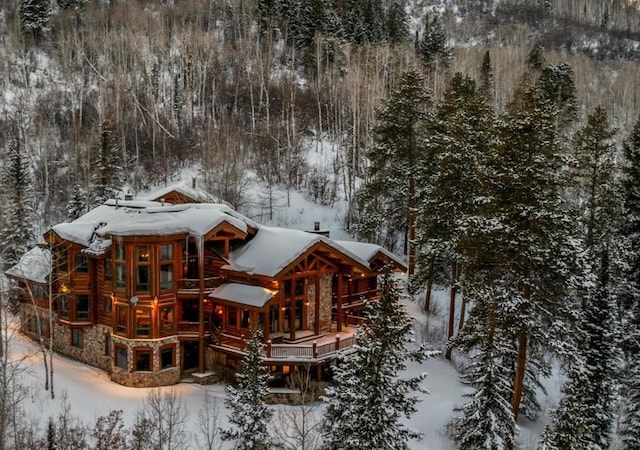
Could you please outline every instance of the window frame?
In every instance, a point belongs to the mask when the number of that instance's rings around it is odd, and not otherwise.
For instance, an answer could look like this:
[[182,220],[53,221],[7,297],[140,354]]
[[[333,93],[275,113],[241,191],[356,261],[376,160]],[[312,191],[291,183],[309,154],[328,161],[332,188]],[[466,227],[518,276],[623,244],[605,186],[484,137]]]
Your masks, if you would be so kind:
[[75,259],[74,261],[75,265],[74,270],[75,274],[85,275],[89,274],[89,259],[85,253],[79,252],[75,254]]
[[[91,298],[90,294],[75,294],[75,307],[74,320],[79,321],[91,321]],[[84,311],[82,311],[83,314],[82,318],[79,313],[80,298],[86,299],[86,311]],[[84,314],[86,312],[86,318]]]
[[[176,311],[175,306],[171,305],[172,306],[162,306],[159,308],[160,330],[160,336],[169,336],[175,334],[176,322],[176,317],[175,313]],[[166,311],[170,311],[171,321],[166,320],[163,313]],[[170,323],[170,328],[166,325]]]
[[116,243],[113,256],[114,256],[114,267],[113,274],[115,285],[116,290],[126,290],[126,251],[124,243]]
[[[151,308],[145,307],[135,307],[134,310],[135,315],[134,322],[134,326],[135,334],[136,338],[144,338],[148,339],[152,338],[152,312]],[[139,324],[139,319],[148,319],[148,326],[142,328]],[[147,334],[140,333],[140,330],[146,330]]]
[[[128,335],[129,326],[129,322],[128,318],[129,314],[129,306],[124,304],[116,304],[115,307],[116,312],[114,320],[115,324],[114,331],[115,329],[115,334],[126,336]],[[123,317],[123,321],[119,320]]]
[[71,331],[71,346],[77,348],[84,348],[84,331],[80,328],[72,328]]
[[[129,370],[128,362],[128,350],[126,346],[118,343],[114,343],[113,346],[114,359],[113,357],[114,366],[124,370]],[[124,368],[121,364],[120,351],[124,352]]]
[[[135,372],[153,372],[154,367],[153,360],[153,349],[149,347],[134,347],[133,352],[133,361],[134,365],[133,370]],[[145,354],[148,356],[148,369],[139,369],[139,356]]]
[[[152,289],[151,252],[151,245],[147,244],[139,244],[135,246],[134,260],[135,264],[134,274],[135,278],[135,291],[140,292],[149,293]],[[142,277],[140,275],[146,272],[146,283],[141,282]]]
[[[159,350],[159,354],[160,370],[163,370],[176,367],[176,344],[168,344],[160,347]],[[163,353],[168,350],[171,350],[172,354],[171,355],[171,365],[165,366],[163,362]]]

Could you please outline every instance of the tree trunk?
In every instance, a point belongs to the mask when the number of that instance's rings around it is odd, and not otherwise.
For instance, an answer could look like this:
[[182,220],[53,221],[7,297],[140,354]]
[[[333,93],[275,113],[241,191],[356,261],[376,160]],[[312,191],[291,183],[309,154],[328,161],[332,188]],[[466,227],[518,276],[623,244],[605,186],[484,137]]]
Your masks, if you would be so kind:
[[407,219],[408,229],[406,246],[407,244],[408,264],[408,275],[412,276],[415,270],[415,211],[416,207],[415,188],[415,181],[412,176],[409,181],[408,206],[408,215]]
[[517,422],[522,394],[525,373],[527,346],[527,335],[523,330],[518,337],[518,357],[516,362],[516,366],[514,382],[514,389],[512,401],[512,411],[514,416],[514,420]]
[[[448,329],[448,339],[451,339],[454,333],[454,326],[456,299],[457,290],[458,268],[458,264],[454,260],[452,267],[452,278],[450,294],[449,318]],[[445,355],[446,359],[450,360],[451,356],[452,348],[448,347]]]

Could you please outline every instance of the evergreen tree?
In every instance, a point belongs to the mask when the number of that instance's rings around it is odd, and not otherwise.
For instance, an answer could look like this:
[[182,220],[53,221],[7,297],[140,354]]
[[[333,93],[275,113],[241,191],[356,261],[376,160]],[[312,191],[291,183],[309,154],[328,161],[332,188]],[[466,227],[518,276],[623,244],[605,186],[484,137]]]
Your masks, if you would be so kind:
[[430,119],[429,109],[431,98],[424,86],[424,80],[418,72],[410,71],[403,74],[397,87],[375,115],[379,123],[374,132],[375,145],[366,152],[370,162],[365,183],[359,193],[357,198],[360,214],[360,223],[356,225],[357,231],[369,239],[387,246],[393,248],[399,232],[405,232],[405,248],[409,258],[409,274],[413,273],[415,262],[415,211],[420,188],[417,183],[419,177],[423,177],[432,160],[425,135]]
[[120,190],[121,176],[122,169],[119,164],[119,159],[118,151],[112,140],[111,132],[111,124],[109,119],[105,118],[102,123],[101,127],[99,145],[95,153],[93,160],[93,174],[90,197],[92,207],[99,205],[110,198],[115,198]]
[[424,31],[422,37],[419,41],[417,47],[417,52],[425,67],[432,70],[438,61],[442,67],[448,67],[452,56],[451,51],[447,46],[445,32],[439,18],[435,15],[430,18],[427,14],[424,21]]
[[438,352],[428,352],[422,347],[411,347],[412,323],[399,302],[399,293],[390,275],[386,273],[381,281],[381,299],[367,304],[367,316],[369,320],[358,329],[358,344],[356,352],[340,362],[334,373],[333,385],[326,389],[326,395],[323,399],[327,405],[323,427],[326,449],[360,450],[364,448],[379,449],[407,449],[408,440],[418,438],[418,434],[410,430],[399,421],[403,418],[411,416],[415,411],[419,398],[413,392],[422,390],[419,385],[426,375],[408,378],[398,376],[406,367],[407,361],[420,361]]
[[617,233],[622,211],[622,202],[620,190],[615,179],[615,146],[613,140],[616,130],[610,127],[606,111],[599,105],[588,117],[586,125],[576,133],[573,141],[574,155],[576,164],[574,178],[577,191],[578,205],[581,220],[584,245],[588,251],[592,261],[596,261],[604,246],[610,245],[613,235]]
[[621,292],[621,300],[624,310],[632,314],[629,320],[632,329],[626,331],[625,335],[633,338],[626,345],[629,349],[629,353],[634,359],[640,350],[640,115],[629,137],[625,142],[623,148],[625,163],[622,167],[623,176],[621,181],[623,192],[623,202],[624,208],[623,213],[622,234],[625,238],[627,243],[627,267],[623,278],[627,279]]
[[47,29],[50,16],[50,8],[48,0],[21,0],[19,6],[19,14],[21,26],[23,32],[29,34],[33,37],[36,44],[41,40],[43,34]]
[[461,245],[470,250],[465,262],[469,276],[476,276],[491,268],[486,280],[501,280],[519,288],[520,294],[510,300],[508,320],[504,324],[507,333],[516,343],[517,354],[513,386],[512,407],[516,419],[519,412],[529,353],[540,354],[542,348],[554,351],[566,351],[570,338],[574,308],[567,295],[573,290],[580,274],[580,248],[573,236],[573,225],[563,201],[566,179],[563,172],[565,166],[557,139],[555,123],[556,108],[547,100],[526,76],[506,114],[496,123],[496,140],[480,168],[480,181],[483,201],[477,215],[468,217],[463,225]]
[[559,122],[559,126],[563,127],[571,123],[576,117],[577,110],[576,101],[576,90],[574,69],[568,64],[563,62],[556,65],[548,66],[543,69],[538,80],[538,85],[544,95],[545,99],[553,103],[559,111],[558,118]]
[[3,262],[5,269],[16,264],[22,255],[34,245],[34,232],[33,225],[34,221],[32,179],[29,168],[29,164],[19,140],[15,139],[9,143],[8,159],[3,174],[3,185],[6,198],[4,206],[4,226],[1,233],[4,244],[3,251]]
[[626,362],[622,384],[623,396],[625,400],[626,414],[623,419],[622,430],[623,441],[628,449],[640,448],[640,360],[638,356],[640,349],[640,115],[628,139],[624,143],[623,147],[624,161],[622,168],[623,177],[621,182],[623,190],[623,220],[621,228],[621,234],[625,244],[625,268],[622,273],[619,291],[621,309],[623,314],[622,348],[625,353]]
[[640,448],[640,360],[637,356],[630,361],[632,366],[628,373],[627,379],[622,383],[625,385],[626,413],[623,419],[620,432],[625,448],[631,450]]
[[[443,100],[437,107],[433,135],[429,138],[434,151],[433,171],[428,167],[422,172],[428,176],[428,180],[421,180],[419,184],[426,187],[419,198],[418,209],[417,245],[420,250],[417,257],[418,269],[411,285],[422,285],[426,281],[429,287],[435,275],[443,271],[435,265],[445,263],[447,272],[452,273],[447,281],[451,285],[452,304],[455,300],[464,249],[458,246],[457,240],[464,217],[475,212],[478,204],[477,199],[480,187],[476,169],[488,151],[492,137],[492,115],[483,95],[479,92],[473,79],[456,72],[445,92]],[[449,320],[449,338],[453,335],[455,305],[451,305]]]
[[542,71],[543,67],[545,66],[546,62],[543,49],[540,43],[536,42],[530,51],[527,57],[526,64],[528,69],[533,72],[538,72]]
[[617,348],[617,310],[609,275],[610,267],[608,252],[604,250],[601,257],[601,270],[596,291],[584,312],[583,335],[579,349],[580,358],[571,365],[563,398],[554,414],[554,419],[545,437],[550,449],[576,450],[587,448],[596,450],[600,449],[604,450],[610,448],[613,419],[612,407],[617,384],[616,377],[620,364]]
[[87,209],[85,199],[85,194],[83,190],[79,184],[75,183],[73,186],[72,196],[67,205],[67,212],[68,220],[72,221],[78,218],[86,213]]
[[262,341],[262,334],[260,330],[252,330],[250,338],[245,342],[245,349],[246,355],[243,359],[240,371],[236,375],[238,385],[237,389],[231,386],[227,386],[225,404],[230,411],[229,421],[231,428],[221,430],[221,437],[225,440],[234,442],[234,449],[241,450],[267,450],[273,448],[274,444],[268,430],[268,424],[273,413],[264,402],[268,392],[267,384],[270,377],[265,368],[261,363],[264,352],[264,345]]
[[512,449],[515,439],[516,425],[509,400],[511,393],[511,370],[510,363],[513,359],[513,350],[509,338],[500,325],[505,319],[503,307],[508,304],[512,293],[507,286],[502,286],[498,283],[477,286],[466,286],[471,296],[475,299],[474,306],[466,323],[463,332],[452,344],[462,351],[471,353],[471,361],[462,378],[462,382],[473,387],[474,392],[465,396],[471,399],[458,410],[459,415],[452,421],[452,437],[460,450],[491,450]]
[[480,74],[480,84],[479,88],[480,92],[484,95],[486,100],[488,104],[493,104],[494,98],[494,92],[495,86],[494,75],[489,50],[487,50],[483,57]]
[[387,17],[387,24],[386,28],[387,30],[388,42],[391,44],[399,44],[406,41],[409,36],[409,28],[407,16],[404,8],[402,4],[396,1],[390,6]]

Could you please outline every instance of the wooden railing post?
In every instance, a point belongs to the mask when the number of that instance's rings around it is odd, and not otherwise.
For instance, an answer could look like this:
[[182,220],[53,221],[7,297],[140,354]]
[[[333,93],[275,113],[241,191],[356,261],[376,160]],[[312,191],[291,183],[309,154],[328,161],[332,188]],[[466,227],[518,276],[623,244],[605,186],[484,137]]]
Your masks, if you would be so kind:
[[313,355],[313,359],[318,358],[317,341],[314,340],[313,343],[313,349],[312,347]]
[[266,354],[267,358],[270,358],[271,356],[271,345],[272,343],[270,339],[268,340],[267,341],[266,346],[265,351],[266,349]]
[[338,334],[336,334],[336,351],[339,351],[340,349],[340,335]]

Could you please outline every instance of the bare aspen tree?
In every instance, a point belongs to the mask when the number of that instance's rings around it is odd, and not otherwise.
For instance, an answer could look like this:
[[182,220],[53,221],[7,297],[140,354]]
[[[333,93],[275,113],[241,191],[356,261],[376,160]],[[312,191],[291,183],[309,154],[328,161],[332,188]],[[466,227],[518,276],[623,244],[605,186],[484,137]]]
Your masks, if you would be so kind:
[[185,427],[188,419],[188,412],[180,394],[173,388],[168,389],[155,389],[150,391],[137,413],[132,433],[146,432],[147,438],[146,444],[155,450],[180,450],[189,448],[189,435]]
[[321,448],[322,440],[320,427],[321,427],[322,414],[317,403],[313,403],[321,393],[317,382],[313,381],[311,374],[312,367],[308,365],[301,365],[290,377],[288,384],[289,388],[297,393],[290,394],[293,406],[283,405],[275,411],[275,417],[273,426],[275,435],[280,445],[287,450],[316,450]]
[[209,391],[205,391],[203,405],[198,412],[197,423],[200,435],[196,436],[196,441],[200,449],[207,450],[218,450],[222,447],[222,442],[220,434],[221,420],[221,406],[217,398],[212,395]]

